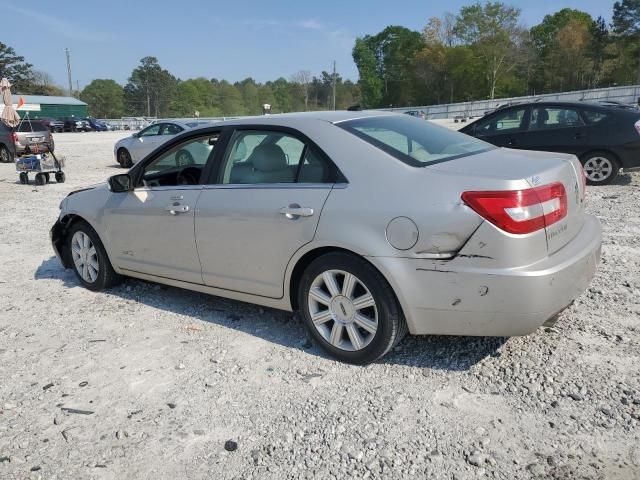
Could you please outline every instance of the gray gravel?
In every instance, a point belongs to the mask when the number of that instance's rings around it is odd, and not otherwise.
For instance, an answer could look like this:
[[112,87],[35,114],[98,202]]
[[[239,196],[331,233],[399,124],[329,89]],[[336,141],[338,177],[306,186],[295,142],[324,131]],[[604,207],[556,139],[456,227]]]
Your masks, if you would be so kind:
[[47,236],[61,199],[71,190],[121,171],[114,166],[112,146],[121,133],[57,134],[57,150],[68,157],[67,183],[40,187],[19,185],[12,165],[0,165],[0,479],[139,478],[160,479],[413,478],[456,479],[640,479],[640,175],[622,175],[614,185],[588,189],[588,210],[600,217],[604,230],[603,260],[591,288],[562,315],[558,324],[522,338],[409,337],[379,363],[363,368],[333,362],[308,340],[300,320],[291,314],[130,279],[107,293],[94,293],[79,287],[71,271],[64,271],[54,258]]

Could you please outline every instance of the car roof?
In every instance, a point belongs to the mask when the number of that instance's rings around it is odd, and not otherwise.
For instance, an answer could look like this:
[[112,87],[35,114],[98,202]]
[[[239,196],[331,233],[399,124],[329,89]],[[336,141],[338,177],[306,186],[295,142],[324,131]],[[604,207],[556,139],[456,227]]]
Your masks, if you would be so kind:
[[228,125],[250,125],[259,124],[290,127],[294,127],[298,122],[311,120],[320,121],[331,123],[338,123],[350,120],[387,116],[402,116],[403,114],[391,112],[370,110],[371,111],[348,111],[326,111],[290,113],[245,117],[220,121],[215,121],[210,124],[195,127],[196,129]]
[[496,108],[494,112],[510,109],[514,109],[531,106],[546,106],[584,108],[584,107],[616,111],[627,110],[637,110],[631,105],[621,103],[609,102],[605,100],[600,101],[596,100],[570,101],[548,100],[538,100],[540,101],[535,101],[507,104]]

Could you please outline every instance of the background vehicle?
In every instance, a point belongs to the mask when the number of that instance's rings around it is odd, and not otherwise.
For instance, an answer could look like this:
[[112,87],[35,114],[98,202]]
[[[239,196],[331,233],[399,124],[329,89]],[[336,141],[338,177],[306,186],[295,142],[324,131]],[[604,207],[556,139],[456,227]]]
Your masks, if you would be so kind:
[[2,122],[0,120],[0,162],[5,163],[10,163],[14,161],[15,151],[15,144],[11,130]]
[[94,118],[89,117],[89,118],[82,119],[87,122],[92,130],[101,132],[104,131],[108,131],[109,129],[106,123],[99,121]]
[[15,151],[19,155],[27,151],[32,151],[45,148],[52,152],[55,150],[55,146],[52,133],[46,125],[38,121],[30,121],[26,120],[21,122],[14,130]]
[[89,124],[86,120],[80,118],[74,117],[67,117],[63,119],[64,125],[64,132],[76,132],[80,131],[85,132],[90,130],[91,128]]
[[[111,177],[106,185],[71,193],[62,203],[60,216],[51,233],[54,248],[65,266],[74,269],[81,285],[94,290],[108,287],[125,275],[287,310],[300,309],[308,329],[318,344],[337,358],[354,363],[368,363],[387,353],[406,333],[503,336],[528,334],[568,306],[589,284],[599,259],[601,237],[598,219],[584,212],[585,185],[578,160],[569,155],[495,149],[492,145],[406,115],[371,112],[312,112],[235,120],[189,130],[163,144],[126,173]],[[179,158],[188,149],[194,157],[185,166]]]
[[117,142],[114,148],[114,154],[117,161],[123,168],[129,168],[134,164],[143,158],[157,147],[176,135],[190,128],[188,124],[177,121],[158,121],[131,135]]
[[500,108],[486,116],[464,127],[460,131],[502,147],[570,153],[576,155],[583,164],[588,182],[593,185],[611,183],[621,167],[627,171],[640,168],[640,113],[637,109],[611,104],[580,102],[536,102],[517,104]]
[[51,132],[58,133],[64,131],[64,122],[60,120],[53,118],[38,118],[37,121],[43,124],[48,127]]
[[426,115],[424,111],[420,110],[412,110],[404,112],[404,114],[423,119],[423,120],[426,119]]

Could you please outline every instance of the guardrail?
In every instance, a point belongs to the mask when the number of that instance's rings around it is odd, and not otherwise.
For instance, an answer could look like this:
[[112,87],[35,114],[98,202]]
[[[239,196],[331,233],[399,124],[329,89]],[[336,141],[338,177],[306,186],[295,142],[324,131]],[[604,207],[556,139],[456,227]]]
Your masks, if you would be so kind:
[[412,110],[424,111],[427,119],[442,119],[460,117],[469,118],[483,116],[487,111],[491,111],[500,106],[509,103],[521,103],[537,101],[609,101],[627,104],[638,104],[640,97],[640,85],[632,85],[634,86],[615,87],[536,95],[464,102],[437,105],[383,108],[377,110],[405,112]]

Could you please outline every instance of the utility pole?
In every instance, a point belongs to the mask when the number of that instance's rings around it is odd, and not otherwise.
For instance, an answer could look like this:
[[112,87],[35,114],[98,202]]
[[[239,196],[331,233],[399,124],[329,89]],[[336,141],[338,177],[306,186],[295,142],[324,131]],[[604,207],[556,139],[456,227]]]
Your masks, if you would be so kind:
[[333,65],[332,94],[332,108],[335,112],[336,108],[336,63],[334,59]]
[[76,93],[79,97],[79,91],[80,93],[79,86],[79,82],[80,81],[76,80]]
[[71,73],[70,52],[68,48],[65,48],[66,59],[67,65],[68,74],[68,78],[69,96],[73,96],[72,74]]

